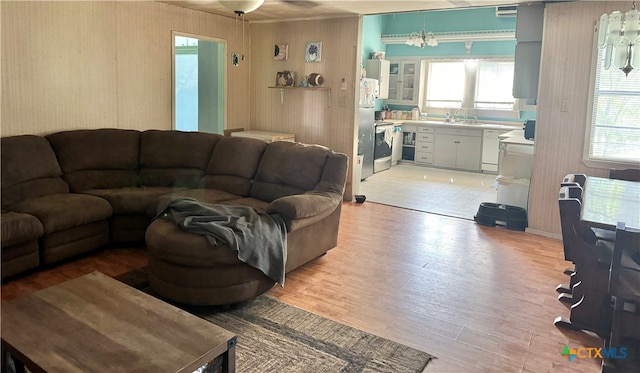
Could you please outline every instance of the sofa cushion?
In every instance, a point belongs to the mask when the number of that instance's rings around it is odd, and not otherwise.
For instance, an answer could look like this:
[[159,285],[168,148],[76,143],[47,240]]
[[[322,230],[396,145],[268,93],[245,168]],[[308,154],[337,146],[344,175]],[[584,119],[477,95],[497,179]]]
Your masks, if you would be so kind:
[[138,170],[140,147],[140,132],[133,130],[111,129],[99,129],[95,130],[76,130],[59,132],[47,136],[57,156],[65,178],[73,192],[91,189],[114,188],[138,185]]
[[87,190],[82,192],[87,194],[105,199],[112,206],[114,215],[146,215],[149,207],[158,196],[173,192],[177,189],[169,187],[129,187],[127,188],[99,189]]
[[242,196],[248,196],[252,180],[256,172],[259,163],[267,144],[263,141],[251,138],[231,137],[223,137],[215,146],[202,183],[203,188],[209,188],[222,190]]
[[44,232],[46,234],[63,230],[106,219],[112,215],[112,208],[106,200],[94,196],[82,194],[67,193],[65,194],[56,194],[43,197],[34,198],[20,203],[15,206],[16,211],[33,215],[39,219],[43,226]]
[[197,132],[148,130],[141,134],[140,163],[139,184],[145,186],[163,186],[194,187],[198,185],[211,157],[212,152],[221,135]]
[[328,148],[317,145],[310,145],[281,141],[269,143],[261,160],[250,192],[250,196],[269,202],[284,196],[302,193],[314,189],[321,179],[328,154],[332,153]]
[[255,198],[249,197],[245,198],[236,199],[220,202],[223,204],[238,206],[245,206],[254,208],[257,212],[266,213],[270,203]]
[[2,208],[7,208],[19,202],[29,199],[59,193],[66,193],[70,190],[66,182],[61,178],[62,172],[53,150],[48,142],[42,137],[30,135],[3,137],[0,144],[1,160]]
[[15,245],[38,239],[44,233],[42,224],[35,216],[23,213],[9,212],[7,213],[2,213],[0,218],[1,232],[1,245],[3,249],[2,255],[4,259],[4,248]]
[[147,213],[148,216],[154,217],[164,210],[164,207],[168,205],[172,200],[187,198],[192,198],[204,203],[215,203],[242,198],[240,196],[220,190],[214,189],[186,189],[159,196],[149,206]]

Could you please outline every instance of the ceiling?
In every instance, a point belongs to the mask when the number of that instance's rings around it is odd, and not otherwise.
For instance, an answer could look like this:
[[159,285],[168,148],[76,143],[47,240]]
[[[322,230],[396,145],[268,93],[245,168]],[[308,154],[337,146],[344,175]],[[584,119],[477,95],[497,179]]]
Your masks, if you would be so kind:
[[[484,6],[509,5],[520,3],[532,3],[540,0],[425,0],[402,1],[382,0],[305,0],[301,1],[291,0],[265,0],[264,4],[257,10],[246,14],[245,19],[251,22],[268,22],[288,20],[298,20],[322,18],[332,18],[359,15],[370,15],[375,14],[459,8],[464,8]],[[176,1],[166,0],[161,2],[220,15],[236,17],[232,10],[225,8],[216,0],[196,0]]]

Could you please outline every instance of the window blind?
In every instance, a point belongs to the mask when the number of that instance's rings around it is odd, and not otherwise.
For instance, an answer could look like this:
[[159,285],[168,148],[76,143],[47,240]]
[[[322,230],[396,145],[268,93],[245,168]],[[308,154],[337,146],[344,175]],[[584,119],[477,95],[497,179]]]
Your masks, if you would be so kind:
[[609,70],[604,70],[604,50],[598,50],[595,76],[593,105],[588,158],[594,160],[621,162],[640,162],[640,65],[627,76],[613,65]]

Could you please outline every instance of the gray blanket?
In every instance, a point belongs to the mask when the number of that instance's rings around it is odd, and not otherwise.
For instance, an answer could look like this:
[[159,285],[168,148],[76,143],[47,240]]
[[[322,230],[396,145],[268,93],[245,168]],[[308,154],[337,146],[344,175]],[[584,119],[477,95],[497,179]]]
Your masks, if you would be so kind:
[[182,229],[188,232],[205,236],[212,246],[226,245],[237,253],[238,259],[260,270],[282,286],[284,286],[286,258],[287,254],[286,237],[286,226],[281,216],[274,214],[259,213],[254,208],[243,206],[237,206],[218,204],[206,204],[190,198],[172,200],[167,204],[158,207],[158,218],[164,218],[172,220]]

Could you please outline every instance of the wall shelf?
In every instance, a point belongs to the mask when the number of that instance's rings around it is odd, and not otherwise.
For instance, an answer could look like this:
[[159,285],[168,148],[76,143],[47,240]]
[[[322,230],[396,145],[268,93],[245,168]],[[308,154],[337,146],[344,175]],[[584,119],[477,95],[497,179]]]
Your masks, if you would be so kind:
[[331,88],[325,87],[310,87],[290,86],[268,86],[269,89],[280,89],[280,100],[281,106],[284,102],[284,90],[296,90],[317,91],[325,91],[327,94],[327,107],[330,107],[331,99]]

